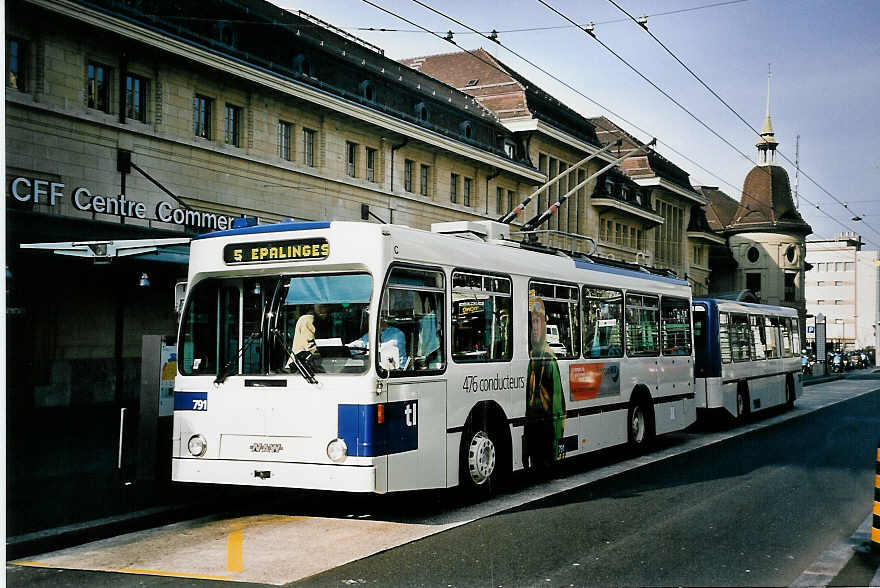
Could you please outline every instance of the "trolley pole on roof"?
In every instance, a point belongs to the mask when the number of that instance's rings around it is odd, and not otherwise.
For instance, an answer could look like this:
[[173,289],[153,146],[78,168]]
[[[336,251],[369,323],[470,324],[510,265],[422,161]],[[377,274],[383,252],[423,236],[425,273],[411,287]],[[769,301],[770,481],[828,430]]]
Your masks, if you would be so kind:
[[497,220],[501,223],[510,223],[532,200],[536,196],[546,189],[552,184],[557,181],[564,175],[568,174],[574,169],[576,169],[601,154],[609,152],[612,148],[622,146],[622,138],[616,141],[606,146],[585,158],[546,182],[510,211]]
[[[536,215],[522,226],[522,231],[533,231],[550,219],[564,202],[575,192],[580,189],[593,179],[617,165],[625,159],[634,155],[639,152],[648,153],[657,142],[656,138],[649,143],[635,149],[629,150],[623,155],[580,182],[557,200],[544,211]],[[534,193],[526,199],[525,204],[535,195],[555,181],[563,174],[561,174],[545,184]],[[578,167],[584,162],[580,162],[574,167]],[[571,168],[563,172],[570,173]]]

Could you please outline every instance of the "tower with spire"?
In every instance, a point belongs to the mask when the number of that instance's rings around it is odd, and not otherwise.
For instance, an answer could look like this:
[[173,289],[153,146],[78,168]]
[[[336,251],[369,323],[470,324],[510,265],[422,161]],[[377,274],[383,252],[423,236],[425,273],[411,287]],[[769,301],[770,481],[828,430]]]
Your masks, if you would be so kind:
[[757,145],[758,155],[756,164],[744,180],[741,198],[738,204],[731,198],[731,209],[735,205],[735,213],[724,220],[725,226],[720,232],[725,236],[736,267],[734,272],[726,271],[716,280],[713,267],[713,294],[733,293],[746,299],[754,295],[762,303],[792,307],[799,311],[801,333],[804,332],[806,308],[804,295],[805,239],[813,230],[802,218],[793,200],[788,174],[784,168],[776,164],[776,150],[778,146],[771,119],[770,102],[770,74],[768,69],[766,109],[764,122]]
[[766,113],[764,123],[760,135],[760,139],[756,145],[758,152],[757,165],[774,165],[775,161],[776,149],[779,144],[776,140],[774,131],[772,126],[770,106],[771,100],[771,82],[772,72],[768,63],[767,93],[766,102]]

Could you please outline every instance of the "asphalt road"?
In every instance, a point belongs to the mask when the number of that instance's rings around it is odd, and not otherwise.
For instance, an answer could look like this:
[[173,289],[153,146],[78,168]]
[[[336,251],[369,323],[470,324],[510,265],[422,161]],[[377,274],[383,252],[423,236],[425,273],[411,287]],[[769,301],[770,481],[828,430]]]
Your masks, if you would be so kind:
[[693,585],[788,586],[833,542],[850,535],[870,511],[873,499],[874,462],[880,428],[880,392],[875,392],[811,414],[658,463],[451,530],[304,580],[295,586],[335,586],[355,584],[409,586],[527,586]]
[[[616,475],[439,533],[296,582],[293,586],[455,586],[758,585],[789,586],[831,544],[850,535],[869,514],[873,500],[874,464],[880,429],[880,395],[878,391],[679,455],[630,469]],[[6,566],[9,586],[193,586],[222,585],[210,580]],[[389,497],[363,496],[347,505],[349,512],[369,511],[382,519],[404,521],[461,512],[448,493],[426,492]],[[338,495],[291,493],[255,495],[255,512],[308,512],[316,516],[340,516]],[[564,479],[621,459],[618,451],[571,460],[559,474]],[[516,479],[515,490],[550,486],[547,481]],[[661,438],[660,447],[680,444],[687,435]]]

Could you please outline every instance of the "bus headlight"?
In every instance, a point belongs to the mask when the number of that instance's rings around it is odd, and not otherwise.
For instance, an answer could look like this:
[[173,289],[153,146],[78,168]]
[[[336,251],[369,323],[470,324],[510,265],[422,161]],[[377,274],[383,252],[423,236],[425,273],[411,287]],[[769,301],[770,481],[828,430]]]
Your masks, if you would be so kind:
[[347,456],[347,446],[344,440],[337,438],[330,442],[327,447],[327,456],[333,461],[338,463],[344,461]]
[[207,443],[204,437],[198,434],[191,437],[188,442],[188,451],[195,457],[201,457],[207,452]]

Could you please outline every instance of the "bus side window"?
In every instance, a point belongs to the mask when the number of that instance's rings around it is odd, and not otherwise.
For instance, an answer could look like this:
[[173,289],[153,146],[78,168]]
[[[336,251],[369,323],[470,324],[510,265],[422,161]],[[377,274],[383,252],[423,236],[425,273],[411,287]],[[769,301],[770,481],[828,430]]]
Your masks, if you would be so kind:
[[781,357],[780,352],[780,345],[778,329],[778,317],[764,317],[764,327],[767,345],[766,355],[768,359],[777,359]]
[[544,337],[548,348],[553,352],[554,356],[560,359],[570,359],[579,357],[580,353],[579,300],[579,291],[577,287],[566,285],[532,281],[529,286],[530,298],[538,298],[542,300],[545,311],[545,330]]
[[436,371],[445,369],[445,360],[443,338],[443,312],[445,305],[443,272],[434,270],[399,266],[392,268],[380,305],[380,314],[378,320],[378,348],[377,359],[379,369],[395,376],[407,375],[413,372]]
[[690,355],[691,347],[690,302],[685,299],[671,298],[664,296],[661,303],[661,330],[663,355]]
[[632,294],[626,293],[626,345],[627,355],[631,357],[638,356],[654,356],[659,355],[660,346],[659,337],[659,298],[655,296]]
[[585,286],[583,290],[583,354],[585,358],[623,357],[622,337],[623,333],[623,296],[621,291],[592,288]]
[[755,359],[762,360],[766,358],[766,354],[765,350],[766,344],[765,333],[763,327],[763,317],[756,315],[750,315],[749,317],[752,334],[753,348],[753,355]]
[[512,357],[512,310],[511,279],[505,277],[458,271],[452,273],[452,357],[457,362],[474,362],[507,361]]
[[780,317],[779,320],[782,342],[784,353],[784,357],[792,357],[794,354],[794,350],[792,345],[791,328],[791,319],[787,317]]
[[751,357],[751,335],[747,315],[737,314],[730,315],[730,337],[732,356],[734,362],[748,361]]
[[719,342],[720,346],[722,363],[731,363],[732,354],[731,353],[730,334],[729,315],[726,313],[719,313]]

